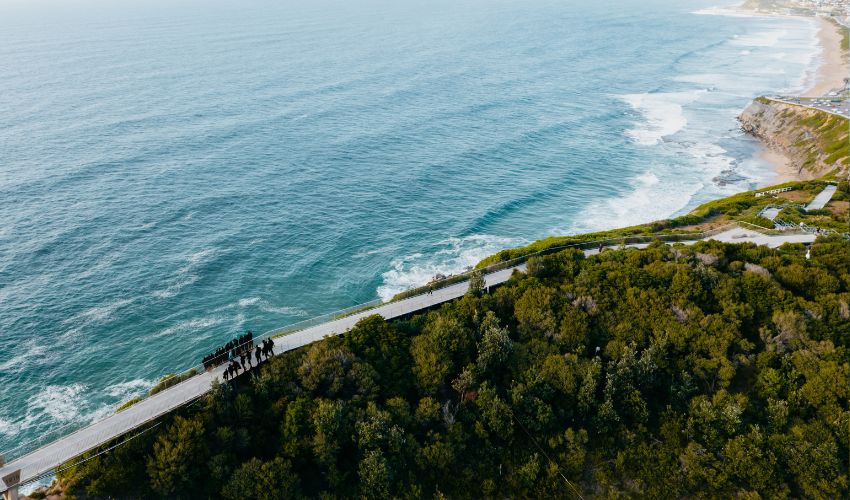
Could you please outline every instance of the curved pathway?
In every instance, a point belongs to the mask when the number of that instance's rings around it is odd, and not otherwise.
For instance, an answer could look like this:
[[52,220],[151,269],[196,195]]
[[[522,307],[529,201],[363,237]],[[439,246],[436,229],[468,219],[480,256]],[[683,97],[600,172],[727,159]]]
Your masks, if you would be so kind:
[[[51,473],[55,468],[77,456],[139,428],[166,414],[199,398],[209,391],[214,380],[221,381],[225,364],[213,370],[199,374],[143,400],[127,408],[44,446],[3,466],[0,461],[0,492],[4,492],[9,499],[17,499],[17,487]],[[387,319],[393,319],[441,304],[463,296],[468,289],[468,281],[463,282],[383,305],[275,338],[275,349],[280,353],[299,348],[331,335],[337,335],[345,332],[366,316],[378,314]],[[769,236],[748,229],[733,228],[714,235],[708,238],[731,243],[751,242],[775,248],[786,242],[799,243],[812,243],[816,236],[809,234],[800,234]],[[517,266],[487,274],[485,278],[487,287],[498,285],[508,280],[514,271],[525,272],[525,263]],[[649,243],[625,245],[634,248],[645,248]],[[598,254],[599,249],[585,250],[586,255]],[[686,244],[691,244],[699,240],[680,242]]]

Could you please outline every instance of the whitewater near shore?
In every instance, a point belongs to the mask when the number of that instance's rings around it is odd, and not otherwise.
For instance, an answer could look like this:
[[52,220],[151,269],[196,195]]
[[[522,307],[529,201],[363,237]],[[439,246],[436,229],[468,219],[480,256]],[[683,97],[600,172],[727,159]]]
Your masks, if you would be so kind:
[[811,87],[802,93],[804,95],[813,97],[826,95],[831,91],[844,86],[844,79],[850,77],[850,59],[845,51],[840,47],[843,36],[842,30],[846,32],[848,28],[818,16],[817,21],[819,25],[818,37],[820,52],[820,62],[815,81]]
[[[844,79],[850,76],[850,56],[841,46],[842,39],[849,28],[823,16],[807,15],[799,13],[792,14],[786,9],[780,9],[765,5],[761,2],[750,1],[736,7],[705,9],[703,13],[710,14],[741,17],[769,17],[784,18],[795,17],[811,21],[817,25],[817,40],[815,60],[817,64],[816,69],[809,69],[804,76],[805,85],[796,92],[786,92],[792,89],[777,89],[777,93],[795,93],[803,96],[814,97],[826,96],[831,92],[844,87]],[[755,157],[773,165],[775,176],[764,180],[763,185],[800,180],[808,180],[814,178],[812,173],[799,167],[794,160],[781,150],[763,144]]]

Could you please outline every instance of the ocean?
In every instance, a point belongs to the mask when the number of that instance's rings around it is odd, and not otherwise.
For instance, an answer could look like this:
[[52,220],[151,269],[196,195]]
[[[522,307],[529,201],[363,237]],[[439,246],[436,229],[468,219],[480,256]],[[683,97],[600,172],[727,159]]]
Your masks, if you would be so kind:
[[681,214],[704,201],[771,182],[773,168],[758,158],[758,143],[740,133],[734,117],[758,94],[799,90],[809,84],[819,62],[815,25],[810,19],[737,16],[711,1],[446,0],[280,1],[222,2],[218,0],[8,1],[0,10],[0,453],[66,425],[73,427],[110,414],[116,405],[149,389],[163,375],[189,368],[214,347],[249,329],[257,333],[419,286],[437,273],[457,272],[496,251],[549,236],[623,226]]

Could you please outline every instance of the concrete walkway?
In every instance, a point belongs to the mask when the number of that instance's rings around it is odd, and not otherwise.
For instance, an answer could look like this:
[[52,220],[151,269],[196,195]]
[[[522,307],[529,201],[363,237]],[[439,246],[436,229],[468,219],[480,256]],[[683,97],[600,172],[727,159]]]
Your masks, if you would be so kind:
[[780,208],[776,207],[772,207],[763,210],[759,215],[763,217],[772,221],[777,217],[781,210]]
[[785,243],[812,243],[817,237],[813,234],[793,234],[770,236],[772,235],[765,235],[756,231],[740,228],[734,228],[715,235],[711,239],[728,243],[740,243],[749,242],[774,248],[778,247]]
[[837,190],[837,186],[830,184],[825,187],[805,208],[806,211],[815,210],[824,208],[831,199],[834,194]]
[[[0,493],[20,484],[25,484],[53,471],[56,467],[85,452],[137,429],[177,408],[192,402],[209,391],[214,380],[223,380],[222,376],[225,366],[223,365],[214,370],[202,373],[143,400],[128,408],[63,437],[11,462],[0,468]],[[463,296],[468,289],[468,282],[464,281],[450,286],[381,306],[275,338],[275,349],[278,354],[307,345],[328,336],[344,333],[365,317],[375,314],[391,319],[426,309]],[[732,243],[750,242],[775,248],[786,242],[810,243],[816,239],[814,235],[804,234],[769,236],[745,229],[735,228],[714,235],[712,239]],[[487,287],[505,283],[515,271],[525,272],[525,263],[517,266],[485,275]],[[631,248],[645,248],[649,243],[626,245]],[[585,250],[586,255],[598,254],[598,249]],[[19,471],[19,479],[6,477]],[[690,245],[700,240],[681,242]]]

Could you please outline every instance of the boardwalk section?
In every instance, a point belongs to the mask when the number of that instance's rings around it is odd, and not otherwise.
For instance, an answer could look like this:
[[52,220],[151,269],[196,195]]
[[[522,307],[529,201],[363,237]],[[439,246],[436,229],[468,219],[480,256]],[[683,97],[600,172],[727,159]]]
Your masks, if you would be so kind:
[[[213,370],[199,374],[143,400],[121,411],[38,449],[0,468],[0,479],[12,475],[9,482],[3,481],[0,492],[19,484],[25,484],[53,471],[58,466],[79,455],[142,427],[161,416],[197,399],[209,391],[214,380],[222,381],[226,363]],[[378,314],[387,319],[396,318],[432,307],[463,296],[468,289],[468,282],[462,282],[427,293],[384,305],[276,338],[274,344],[278,353],[300,348],[328,336],[342,334],[366,316]],[[514,270],[524,271],[524,264],[485,275],[486,286],[495,286],[508,280]]]
[[814,210],[823,209],[830,200],[837,190],[837,185],[830,184],[825,187],[805,208],[806,211]]
[[[88,451],[145,426],[160,417],[201,397],[210,390],[214,380],[223,381],[224,364],[212,370],[201,373],[145,399],[119,412],[59,439],[0,467],[0,492],[16,493],[16,486],[30,482],[52,472],[56,467]],[[344,333],[365,317],[378,314],[387,319],[397,318],[427,309],[463,296],[468,289],[468,281],[464,281],[449,286],[363,311],[275,338],[275,347],[278,353],[296,349],[330,336]],[[750,230],[736,227],[717,233],[709,238],[730,243],[750,242],[775,248],[785,243],[812,243],[816,236],[811,234],[791,234],[770,236]],[[525,272],[525,263],[484,275],[487,288],[503,283],[509,279],[514,271]],[[649,242],[625,245],[630,248],[646,248]],[[587,255],[599,254],[599,248],[583,251]],[[681,241],[682,244],[691,244],[701,240]]]

